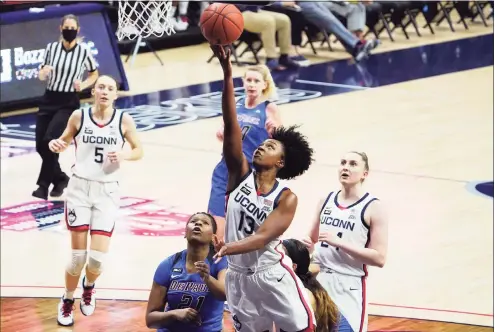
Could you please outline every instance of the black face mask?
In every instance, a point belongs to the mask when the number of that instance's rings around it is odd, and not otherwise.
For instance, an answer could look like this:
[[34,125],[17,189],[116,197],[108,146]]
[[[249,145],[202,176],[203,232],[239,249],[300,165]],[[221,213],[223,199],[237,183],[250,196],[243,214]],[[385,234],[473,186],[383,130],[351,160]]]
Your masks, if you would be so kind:
[[63,39],[70,43],[71,42],[75,40],[77,36],[77,30],[71,29],[63,29],[62,32]]

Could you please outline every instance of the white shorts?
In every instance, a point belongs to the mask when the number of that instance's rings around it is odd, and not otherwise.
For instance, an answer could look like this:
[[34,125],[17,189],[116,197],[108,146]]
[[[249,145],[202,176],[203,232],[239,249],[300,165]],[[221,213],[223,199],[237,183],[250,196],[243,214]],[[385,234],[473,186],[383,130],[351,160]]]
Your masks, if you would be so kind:
[[226,276],[226,294],[235,329],[241,332],[257,332],[272,331],[274,322],[278,329],[289,332],[302,331],[314,331],[315,323],[315,317],[307,294],[303,284],[288,265],[281,263],[267,269],[251,274],[237,271],[229,267]]
[[366,291],[366,278],[354,276],[344,275],[323,267],[322,266],[320,272],[317,276],[317,279],[323,287],[328,293],[330,297],[338,308],[342,316],[344,316],[351,328],[353,332],[366,332],[368,323]]
[[86,180],[73,175],[69,182],[66,193],[65,218],[67,226],[70,231],[86,231],[90,230],[90,234],[99,234],[111,237],[114,229],[115,223],[119,216],[120,202],[120,190],[118,182],[108,182],[108,183]]

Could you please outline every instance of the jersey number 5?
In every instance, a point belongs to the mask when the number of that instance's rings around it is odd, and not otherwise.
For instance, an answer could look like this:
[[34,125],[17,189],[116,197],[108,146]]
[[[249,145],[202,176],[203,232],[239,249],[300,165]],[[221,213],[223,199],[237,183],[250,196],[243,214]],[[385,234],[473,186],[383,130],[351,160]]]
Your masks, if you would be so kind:
[[240,222],[238,227],[238,231],[243,231],[247,234],[249,235],[253,234],[255,225],[255,220],[251,217],[247,215],[246,215],[244,211],[241,211],[241,215]]
[[[327,243],[323,242],[321,242],[321,247],[327,248],[328,247],[330,246]],[[338,232],[340,233],[337,233],[337,237],[342,238],[343,233],[342,232]],[[337,252],[339,249],[337,246],[336,248]]]
[[103,148],[99,147],[96,147],[95,150],[95,157],[94,161],[97,163],[103,163]]
[[[182,309],[191,307],[192,301],[193,301],[193,297],[191,295],[185,294],[182,297],[180,302],[178,306],[178,309]],[[197,303],[195,309],[199,312],[205,300],[205,296],[199,296],[197,300]]]

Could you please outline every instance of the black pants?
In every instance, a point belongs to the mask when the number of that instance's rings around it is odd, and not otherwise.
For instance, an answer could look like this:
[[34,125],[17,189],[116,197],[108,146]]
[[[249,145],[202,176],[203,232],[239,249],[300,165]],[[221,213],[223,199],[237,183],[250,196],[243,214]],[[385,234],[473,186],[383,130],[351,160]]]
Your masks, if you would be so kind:
[[42,164],[38,178],[37,185],[47,188],[52,184],[56,185],[67,178],[67,175],[61,170],[59,162],[59,155],[50,151],[48,145],[51,140],[60,137],[65,129],[69,118],[73,111],[80,107],[80,102],[76,93],[53,92],[47,90],[45,94],[36,117],[36,128],[35,132],[36,142],[36,150],[42,159]]

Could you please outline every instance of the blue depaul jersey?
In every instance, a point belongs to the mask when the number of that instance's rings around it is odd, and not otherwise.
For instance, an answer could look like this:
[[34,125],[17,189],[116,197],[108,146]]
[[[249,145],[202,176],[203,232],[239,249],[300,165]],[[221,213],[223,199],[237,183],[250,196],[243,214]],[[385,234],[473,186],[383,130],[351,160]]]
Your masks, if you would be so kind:
[[[224,305],[224,301],[215,298],[201,278],[198,273],[188,274],[186,268],[186,249],[182,252],[172,255],[160,263],[154,275],[154,281],[158,284],[167,288],[167,294],[165,311],[180,309],[191,307],[199,311],[202,322],[201,326],[180,322],[176,322],[157,331],[162,332],[218,332],[222,330],[222,325]],[[210,262],[208,259],[204,261],[210,266],[210,275],[216,279],[221,270],[227,269],[227,261],[224,256],[219,263]]]
[[242,130],[243,144],[243,153],[251,165],[254,152],[262,142],[269,138],[269,134],[265,127],[267,119],[266,108],[269,103],[268,101],[259,104],[253,108],[246,108],[245,103],[245,98],[241,97],[237,102],[236,106],[238,122]]

